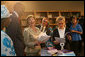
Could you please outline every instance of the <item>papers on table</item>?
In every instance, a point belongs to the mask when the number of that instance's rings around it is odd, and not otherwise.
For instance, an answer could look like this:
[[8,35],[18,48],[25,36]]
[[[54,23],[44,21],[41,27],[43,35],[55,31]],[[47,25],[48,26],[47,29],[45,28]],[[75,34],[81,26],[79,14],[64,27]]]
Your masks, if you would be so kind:
[[[55,49],[49,50],[41,49],[41,56],[52,56],[54,54],[57,56],[76,56],[74,52],[69,50],[59,50]],[[54,53],[58,52],[57,53],[57,54]]]
[[67,53],[63,53],[60,55],[57,56],[76,56],[74,52],[69,52]]
[[74,52],[69,50],[63,49],[65,50],[60,50],[60,52],[58,52],[58,56],[76,56]]
[[49,54],[48,51],[49,50],[41,49],[41,50],[41,56],[51,56],[50,52]]
[[45,42],[51,37],[47,35],[46,32],[41,32],[38,37],[39,37],[38,40],[38,41],[43,42]]
[[59,51],[56,49],[51,49],[53,50],[48,50],[48,53],[53,54],[54,54]]

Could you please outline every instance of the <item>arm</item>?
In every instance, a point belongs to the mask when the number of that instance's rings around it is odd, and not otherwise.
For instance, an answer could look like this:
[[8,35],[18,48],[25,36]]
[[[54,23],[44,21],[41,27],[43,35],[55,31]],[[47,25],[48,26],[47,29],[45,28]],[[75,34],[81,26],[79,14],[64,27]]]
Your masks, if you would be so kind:
[[55,44],[59,44],[59,41],[54,39],[56,38],[54,37],[58,37],[57,30],[56,28],[53,32],[53,38],[52,36],[53,40],[54,45]]
[[77,27],[78,30],[77,31],[73,30],[70,31],[73,32],[80,34],[83,34],[83,31],[81,26],[79,24]]
[[79,31],[73,30],[70,31],[73,32],[80,34],[82,34],[84,33]]

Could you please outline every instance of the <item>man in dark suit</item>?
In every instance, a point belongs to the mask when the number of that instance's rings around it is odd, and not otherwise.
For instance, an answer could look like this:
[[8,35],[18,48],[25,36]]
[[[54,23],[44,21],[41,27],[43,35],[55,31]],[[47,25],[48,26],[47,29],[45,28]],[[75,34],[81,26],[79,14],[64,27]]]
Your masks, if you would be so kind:
[[20,20],[19,19],[22,15],[24,11],[24,6],[20,3],[16,3],[14,6],[14,11],[13,11],[11,16],[10,19],[11,17],[11,22],[6,31],[7,34],[12,38],[14,45],[15,51],[17,56],[23,56],[24,54],[24,41],[21,28],[20,25],[20,21],[19,23]]

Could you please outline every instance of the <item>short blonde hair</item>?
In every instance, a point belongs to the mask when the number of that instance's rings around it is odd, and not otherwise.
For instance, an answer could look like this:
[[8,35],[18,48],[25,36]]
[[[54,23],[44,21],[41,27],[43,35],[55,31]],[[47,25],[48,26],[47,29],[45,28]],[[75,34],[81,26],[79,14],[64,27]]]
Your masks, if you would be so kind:
[[65,17],[61,16],[60,16],[56,18],[57,25],[61,20],[64,22],[64,26],[66,27],[65,21]]
[[61,16],[60,16],[56,18],[56,20],[58,23],[61,19],[62,20],[65,22],[65,17]]
[[28,22],[32,19],[29,19],[33,17],[34,19],[34,16],[32,15],[28,15],[26,19],[27,19],[27,26],[31,25],[30,24],[30,22]]

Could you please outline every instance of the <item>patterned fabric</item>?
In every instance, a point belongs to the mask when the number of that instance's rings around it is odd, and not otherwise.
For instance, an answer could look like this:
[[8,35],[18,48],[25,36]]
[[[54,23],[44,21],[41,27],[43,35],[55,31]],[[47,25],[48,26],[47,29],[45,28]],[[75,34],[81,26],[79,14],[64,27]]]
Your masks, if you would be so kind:
[[6,5],[1,5],[1,19],[4,18],[6,18],[10,16],[10,14],[8,10],[5,6]]
[[50,33],[49,33],[51,37],[53,34],[53,29],[51,27],[47,30],[50,30]]
[[1,56],[16,56],[15,49],[14,51],[13,43],[11,39],[5,32],[1,31]]
[[53,43],[50,39],[46,42],[46,47],[53,47],[54,44]]

